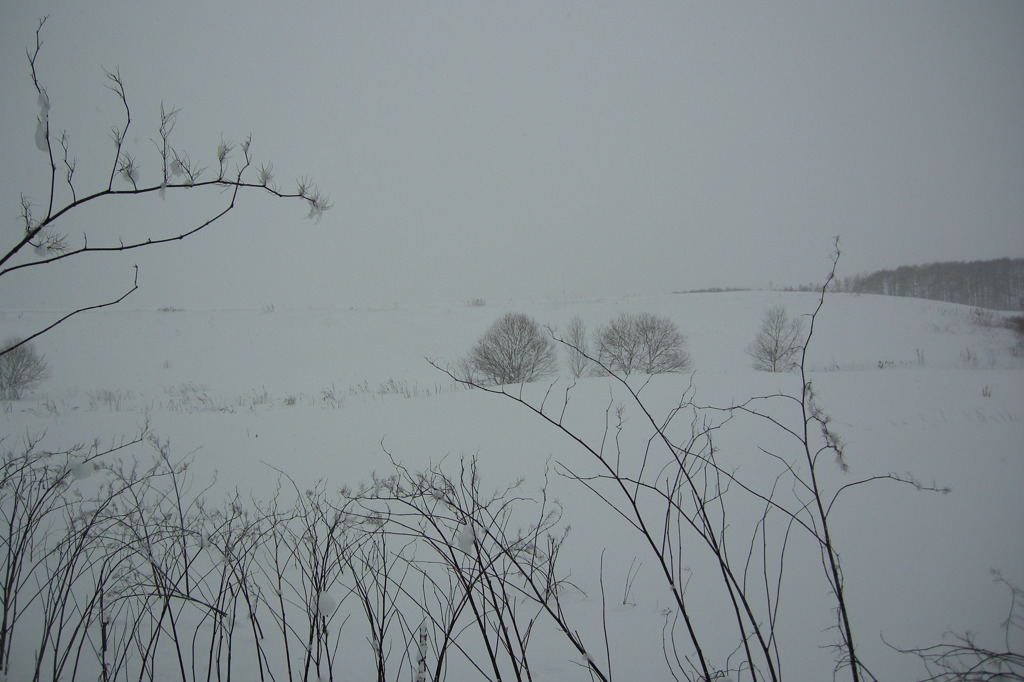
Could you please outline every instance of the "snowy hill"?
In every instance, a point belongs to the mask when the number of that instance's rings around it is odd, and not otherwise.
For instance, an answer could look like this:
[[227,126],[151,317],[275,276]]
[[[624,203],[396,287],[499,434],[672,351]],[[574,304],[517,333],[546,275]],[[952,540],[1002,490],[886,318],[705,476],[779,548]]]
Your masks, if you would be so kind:
[[[414,472],[438,463],[457,469],[460,458],[477,456],[484,488],[499,489],[523,477],[525,490],[536,495],[547,467],[593,473],[595,461],[573,441],[513,400],[460,387],[426,360],[445,366],[464,354],[491,322],[512,309],[558,328],[578,313],[592,330],[621,312],[649,312],[671,318],[686,336],[695,374],[657,376],[640,394],[654,417],[663,419],[693,384],[696,405],[730,406],[753,396],[800,392],[798,375],[757,373],[744,352],[766,307],[782,303],[794,314],[809,314],[818,302],[814,294],[749,291],[593,300],[561,300],[380,309],[112,310],[77,317],[38,340],[54,375],[29,399],[5,404],[0,419],[5,451],[17,451],[29,434],[44,434],[43,445],[53,449],[135,433],[144,421],[176,459],[191,455],[189,479],[213,507],[235,492],[264,501],[273,495],[283,470],[302,491],[323,480],[327,491],[367,483],[394,470],[389,456]],[[827,298],[810,348],[808,367],[819,401],[845,442],[850,474],[828,467],[829,485],[895,472],[952,492],[945,496],[884,480],[849,490],[837,503],[833,516],[860,654],[878,679],[915,679],[924,672],[919,659],[891,649],[936,645],[948,631],[978,633],[979,639],[999,645],[1010,596],[991,577],[994,569],[1015,585],[1024,586],[1024,498],[1019,491],[1024,478],[1024,363],[1008,330],[976,325],[970,308],[931,301],[838,293]],[[601,645],[592,655],[625,679],[665,679],[663,633],[673,608],[655,563],[629,526],[580,483],[551,473],[548,493],[565,505],[560,527],[572,526],[559,564],[578,588],[565,601],[584,640]],[[834,664],[832,614],[818,553],[794,541],[779,594],[778,641],[784,679],[829,679]],[[584,378],[571,388],[566,379],[523,387],[524,399],[564,414],[565,423],[589,443],[602,441],[610,406],[626,405],[621,436],[623,457],[640,457],[650,433],[622,387],[610,378]],[[735,419],[716,436],[715,448],[731,469],[756,479],[768,452],[789,452],[788,440],[756,420]],[[713,641],[716,668],[737,678],[739,656],[728,633],[729,607],[702,590],[702,558],[679,557],[693,576],[692,601]],[[534,679],[590,679],[580,655],[547,622],[530,649]],[[341,629],[338,648],[347,662],[331,679],[365,679],[374,673],[373,657],[360,604],[352,597],[338,611],[353,614]],[[59,316],[52,312],[3,312],[0,319],[5,335],[24,334]],[[408,632],[395,627],[389,678],[409,675]],[[152,458],[154,449],[144,443],[118,456]],[[736,534],[756,509],[740,505],[735,513]],[[11,671],[27,671],[32,658],[18,650]],[[466,666],[453,660],[448,679],[469,679]],[[238,670],[255,680],[255,663],[239,656]],[[603,645],[601,580],[607,593],[604,614],[610,645]],[[788,425],[795,414],[773,404],[772,414]],[[421,616],[403,613],[413,629]]]

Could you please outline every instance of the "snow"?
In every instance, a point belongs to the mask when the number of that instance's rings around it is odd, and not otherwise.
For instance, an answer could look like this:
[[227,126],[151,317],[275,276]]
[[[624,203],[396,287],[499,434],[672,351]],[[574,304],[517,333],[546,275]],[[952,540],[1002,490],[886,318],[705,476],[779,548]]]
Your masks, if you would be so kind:
[[37,149],[44,152],[49,152],[48,135],[48,129],[50,104],[48,96],[45,90],[41,90],[38,97],[38,103],[40,111],[37,120],[37,126],[35,134],[35,141]]
[[89,477],[93,472],[93,468],[91,464],[86,462],[78,462],[71,465],[70,474],[74,480],[81,480]]
[[316,603],[318,616],[326,617],[330,617],[339,605],[338,601],[328,592],[323,592],[318,594]]
[[47,122],[46,118],[40,118],[37,122],[37,126],[35,134],[35,141],[37,149],[44,152],[49,151],[47,136]]
[[[452,363],[503,313],[517,309],[557,328],[579,314],[591,330],[624,311],[668,315],[686,336],[695,374],[657,376],[641,393],[653,414],[663,418],[693,383],[698,404],[727,405],[753,396],[800,389],[797,375],[756,373],[745,353],[765,309],[781,302],[794,315],[811,313],[817,297],[802,293],[732,292],[600,299],[558,299],[479,306],[458,304],[370,309],[104,310],[77,316],[36,341],[52,366],[52,377],[28,399],[3,404],[0,426],[5,449],[16,448],[26,434],[42,434],[49,449],[134,434],[145,422],[177,459],[192,457],[188,475],[213,509],[235,494],[265,500],[275,494],[283,470],[303,492],[326,480],[326,491],[364,484],[393,470],[389,455],[413,472],[438,463],[451,469],[462,456],[478,458],[483,490],[498,490],[523,477],[526,492],[536,492],[553,465],[593,472],[593,459],[556,429],[511,400],[461,388],[431,365]],[[845,442],[850,475],[827,468],[830,484],[888,472],[908,473],[925,485],[952,489],[949,494],[927,492],[885,481],[849,490],[835,506],[834,525],[861,655],[878,679],[915,679],[924,673],[919,660],[886,646],[915,647],[940,643],[947,632],[970,632],[999,646],[1009,601],[991,571],[1023,587],[1024,363],[1009,331],[972,325],[970,309],[950,304],[873,296],[832,295],[818,319],[808,363],[817,397]],[[612,667],[622,679],[666,679],[661,636],[672,601],[648,551],[628,526],[579,483],[551,474],[548,493],[565,507],[562,524],[572,526],[560,562],[580,590],[566,590],[564,600],[596,664],[604,664],[600,567],[602,559]],[[780,639],[785,679],[831,679],[833,619],[817,553],[795,543],[785,565],[794,571],[781,588]],[[769,472],[758,447],[783,452],[789,441],[752,419],[737,419],[717,436],[721,457],[749,478]],[[609,378],[585,378],[572,387],[564,421],[588,443],[601,440],[609,403],[627,403],[624,392]],[[318,613],[353,611],[341,634],[346,670],[334,679],[366,679],[374,664],[360,607],[333,590],[319,594]],[[586,662],[550,625],[540,625],[530,649],[535,679],[588,680]],[[729,636],[727,611],[713,591],[699,591],[706,564],[696,548],[685,558],[695,582],[688,596],[709,631]],[[60,312],[0,311],[4,335],[25,335],[59,318]],[[629,411],[621,435],[627,448],[644,443],[643,420]],[[74,486],[92,485],[101,477],[90,463],[73,462]],[[465,521],[455,537],[460,549],[472,553],[477,529]],[[23,679],[31,656],[15,649],[10,679]],[[546,398],[547,382],[522,387],[522,396],[535,405]],[[237,678],[256,679],[255,661],[238,661]],[[560,408],[568,383],[561,382],[546,399]],[[152,458],[152,447],[140,446],[132,452],[141,459]],[[750,510],[739,506],[732,521],[739,527]],[[417,624],[420,614],[402,614]]]
[[472,523],[464,521],[459,524],[458,532],[456,536],[456,542],[459,549],[468,554],[472,554],[476,538],[476,532]]

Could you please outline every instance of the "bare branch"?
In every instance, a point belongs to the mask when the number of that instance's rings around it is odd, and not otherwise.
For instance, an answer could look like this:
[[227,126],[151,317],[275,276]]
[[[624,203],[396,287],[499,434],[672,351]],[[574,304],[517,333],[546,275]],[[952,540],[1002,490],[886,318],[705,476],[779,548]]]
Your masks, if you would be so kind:
[[132,287],[116,299],[107,302],[79,308],[62,316],[61,318],[42,329],[28,336],[17,343],[0,351],[0,357],[35,339],[63,323],[72,317],[81,313],[113,306],[121,302],[138,289],[138,265],[134,266],[135,276]]

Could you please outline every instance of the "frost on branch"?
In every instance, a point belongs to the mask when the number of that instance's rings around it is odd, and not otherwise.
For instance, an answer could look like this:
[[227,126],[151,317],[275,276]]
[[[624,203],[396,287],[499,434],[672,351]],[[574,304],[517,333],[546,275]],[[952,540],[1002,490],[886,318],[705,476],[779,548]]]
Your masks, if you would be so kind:
[[137,189],[137,184],[139,177],[139,167],[132,156],[126,153],[122,155],[118,171],[125,180],[131,183],[133,187]]
[[309,205],[309,212],[306,217],[318,222],[322,217],[324,212],[328,211],[332,206],[327,196],[321,193],[317,186],[311,182],[308,178],[303,177],[298,182],[296,193],[301,198],[306,200]]
[[258,183],[265,187],[269,186],[273,179],[273,164],[263,164],[258,171]]
[[226,141],[222,138],[217,151],[217,157],[219,165],[219,178],[224,180],[226,172],[226,164],[234,145]]
[[[297,191],[282,191],[275,182],[272,163],[255,164],[249,137],[235,143],[222,137],[216,149],[217,167],[205,180],[201,177],[207,169],[194,162],[187,153],[175,148],[173,137],[180,108],[159,104],[159,126],[150,141],[152,149],[136,149],[132,144],[140,136],[127,134],[133,127],[133,113],[119,69],[105,70],[106,84],[122,107],[121,119],[109,128],[114,149],[111,158],[100,168],[104,182],[97,187],[76,188],[75,177],[77,163],[68,133],[50,125],[51,100],[37,68],[42,46],[41,32],[46,21],[44,17],[37,27],[34,45],[26,49],[37,108],[34,142],[49,158],[49,177],[43,200],[36,203],[27,195],[22,194],[20,219],[25,231],[6,253],[0,253],[0,276],[21,269],[97,251],[124,251],[168,243],[200,232],[227,215],[234,208],[241,193],[249,194],[261,189],[277,198],[304,200],[308,207],[307,218],[318,220],[332,207],[329,200],[310,180],[300,180]],[[174,235],[144,234],[129,242],[95,244],[88,233],[71,245],[69,238],[55,231],[53,223],[84,205],[105,197],[149,194],[160,199],[184,189],[200,189],[206,194],[220,192],[226,195],[225,206]],[[7,264],[22,249],[34,258],[26,262]],[[146,180],[140,175],[143,164],[149,169]],[[79,109],[73,104],[66,108],[72,114]],[[138,288],[136,282],[125,295]]]
[[309,204],[309,213],[307,214],[307,218],[318,222],[321,219],[324,212],[330,209],[331,205],[327,202],[325,198],[318,193],[317,193],[306,198]]
[[62,254],[69,249],[64,235],[47,230],[39,230],[39,222],[33,218],[31,200],[23,195],[21,199],[21,208],[19,216],[23,224],[26,235],[30,237],[29,243],[37,257],[43,258],[56,254]]

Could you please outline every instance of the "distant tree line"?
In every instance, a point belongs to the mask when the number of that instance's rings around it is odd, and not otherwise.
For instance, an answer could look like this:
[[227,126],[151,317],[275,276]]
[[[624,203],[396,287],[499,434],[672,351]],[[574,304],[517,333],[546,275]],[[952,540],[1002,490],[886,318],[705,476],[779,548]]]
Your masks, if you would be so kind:
[[1002,258],[993,260],[965,262],[946,262],[912,266],[906,266],[843,278],[841,282],[836,282],[836,291],[852,293],[868,293],[912,297],[950,302],[997,310],[1020,310],[1024,304],[1024,258]]

